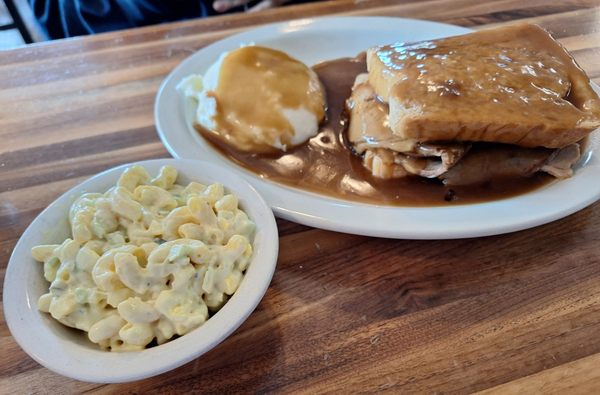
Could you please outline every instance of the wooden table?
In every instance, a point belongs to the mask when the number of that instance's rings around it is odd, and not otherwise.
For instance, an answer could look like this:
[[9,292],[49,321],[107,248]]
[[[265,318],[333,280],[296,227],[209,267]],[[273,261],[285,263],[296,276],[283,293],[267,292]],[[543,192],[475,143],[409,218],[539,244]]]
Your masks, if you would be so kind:
[[[72,381],[45,369],[28,357],[13,340],[2,317],[0,321],[0,393],[127,392],[164,391],[178,393],[192,390],[216,393],[247,392],[408,392],[535,391],[600,391],[600,203],[567,218],[532,230],[494,237],[451,241],[404,241],[361,237],[314,229],[280,220],[280,256],[276,273],[263,302],[239,330],[213,351],[180,368],[151,379],[120,385],[101,385]],[[600,82],[600,1],[501,0],[367,1],[343,0],[292,6],[251,15],[236,15],[170,24],[33,46],[0,54],[0,272],[3,279],[9,256],[20,234],[46,205],[72,186],[98,172],[124,162],[169,156],[157,137],[153,122],[153,104],[157,87],[168,72],[191,53],[216,40],[263,23],[328,14],[401,16],[435,20],[477,28],[519,20],[533,21],[548,29],[568,48],[594,81]]]

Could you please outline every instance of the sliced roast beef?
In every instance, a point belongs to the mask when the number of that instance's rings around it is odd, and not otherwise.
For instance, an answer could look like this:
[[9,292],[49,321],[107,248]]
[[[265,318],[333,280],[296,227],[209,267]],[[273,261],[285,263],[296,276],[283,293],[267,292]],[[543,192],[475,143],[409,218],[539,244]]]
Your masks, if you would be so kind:
[[556,150],[543,148],[524,148],[512,145],[490,144],[476,146],[447,172],[439,177],[447,185],[464,185],[479,184],[494,178],[528,177],[539,171],[546,172],[558,178],[569,177],[572,173],[571,167],[580,157],[579,144],[573,144],[561,149]]
[[439,144],[429,143],[423,144],[413,140],[408,140],[394,135],[388,125],[388,105],[380,100],[366,80],[366,74],[362,74],[357,77],[351,96],[347,102],[350,119],[348,131],[348,138],[357,154],[363,155],[363,164],[371,171],[374,176],[381,178],[397,178],[409,175],[416,175],[429,178],[435,178],[444,173],[456,163],[464,154],[468,150],[469,144],[463,143]]
[[573,144],[561,149],[555,150],[541,169],[541,171],[548,173],[557,178],[562,179],[571,177],[573,173],[572,167],[579,159],[581,155],[581,149],[579,144]]

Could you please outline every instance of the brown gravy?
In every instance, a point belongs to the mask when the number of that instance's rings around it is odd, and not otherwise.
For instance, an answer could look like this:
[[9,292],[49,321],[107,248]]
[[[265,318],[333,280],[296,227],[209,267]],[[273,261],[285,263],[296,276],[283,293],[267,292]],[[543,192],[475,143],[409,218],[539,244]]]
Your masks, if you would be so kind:
[[391,180],[384,180],[373,177],[369,171],[363,167],[360,157],[354,154],[346,140],[344,112],[346,99],[350,96],[352,86],[356,75],[366,71],[365,59],[345,58],[322,63],[313,67],[325,88],[328,105],[326,121],[322,125],[318,134],[305,144],[283,153],[269,154],[260,154],[239,152],[217,139],[209,132],[200,132],[214,148],[229,159],[265,179],[301,189],[341,199],[381,205],[410,206],[430,206],[453,205],[495,200],[522,194],[538,188],[555,179],[545,174],[537,174],[529,178],[520,178],[491,181],[482,185],[453,187],[444,186],[439,180],[416,177],[409,177]]
[[[221,64],[219,71],[219,79],[216,90],[210,94],[217,99],[218,110],[215,118],[216,130],[225,131],[227,143],[232,144],[241,151],[262,153],[277,151],[272,146],[277,137],[283,145],[290,145],[294,131],[292,126],[280,111],[272,111],[273,106],[278,104],[285,108],[304,108],[313,114],[319,122],[325,117],[324,108],[325,100],[309,68],[305,65],[280,51],[258,46],[245,46],[227,54]],[[262,131],[263,141],[257,142],[248,131],[253,126],[258,126]],[[285,78],[285,84],[280,83]],[[263,105],[256,106],[256,102]]]

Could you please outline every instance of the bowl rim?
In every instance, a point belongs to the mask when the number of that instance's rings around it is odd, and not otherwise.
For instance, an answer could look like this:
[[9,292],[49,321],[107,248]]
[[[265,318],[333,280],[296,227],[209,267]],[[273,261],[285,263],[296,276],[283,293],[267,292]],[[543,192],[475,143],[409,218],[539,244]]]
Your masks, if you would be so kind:
[[[201,160],[172,159],[164,158],[127,163],[105,170],[72,187],[51,203],[35,218],[23,233],[14,248],[9,260],[4,278],[3,301],[5,321],[14,339],[27,354],[43,366],[64,376],[83,381],[99,383],[117,383],[137,380],[153,376],[178,367],[204,354],[219,344],[241,325],[257,306],[268,289],[276,266],[278,254],[278,231],[273,213],[260,194],[246,181],[231,171]],[[33,280],[38,281],[39,264],[31,257],[30,250],[41,238],[48,239],[48,229],[43,227],[50,218],[60,216],[59,211],[69,208],[74,198],[86,192],[102,192],[106,190],[103,185],[114,185],[124,169],[134,165],[141,165],[151,173],[156,173],[161,166],[170,165],[176,168],[180,178],[204,183],[219,182],[229,191],[237,196],[243,209],[256,224],[253,257],[238,290],[223,307],[201,326],[178,338],[158,346],[140,351],[113,353],[101,350],[88,340],[89,347],[52,331],[50,327],[67,328],[37,309],[37,298],[40,294],[35,294]],[[47,288],[48,283],[42,276],[41,280]],[[68,211],[64,211],[62,215],[66,217]]]

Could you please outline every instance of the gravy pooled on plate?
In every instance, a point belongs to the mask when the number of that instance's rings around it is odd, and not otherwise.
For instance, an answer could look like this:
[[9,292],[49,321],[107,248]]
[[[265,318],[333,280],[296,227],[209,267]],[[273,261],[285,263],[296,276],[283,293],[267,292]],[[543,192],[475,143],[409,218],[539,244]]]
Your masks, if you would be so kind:
[[362,164],[361,158],[355,154],[346,138],[347,121],[345,103],[350,95],[353,83],[357,75],[366,71],[365,55],[363,54],[355,58],[347,58],[324,62],[313,67],[325,89],[328,104],[326,121],[321,125],[319,133],[305,144],[289,150],[285,153],[269,154],[258,154],[238,151],[214,137],[211,132],[200,130],[201,134],[222,154],[236,163],[266,179],[294,187],[341,199],[375,204],[413,206],[428,206],[443,205],[450,201],[469,203],[503,198],[531,191],[553,180],[549,175],[539,174],[532,177],[513,180],[497,180],[484,185],[449,188],[438,181],[415,177],[387,180],[376,178]]

